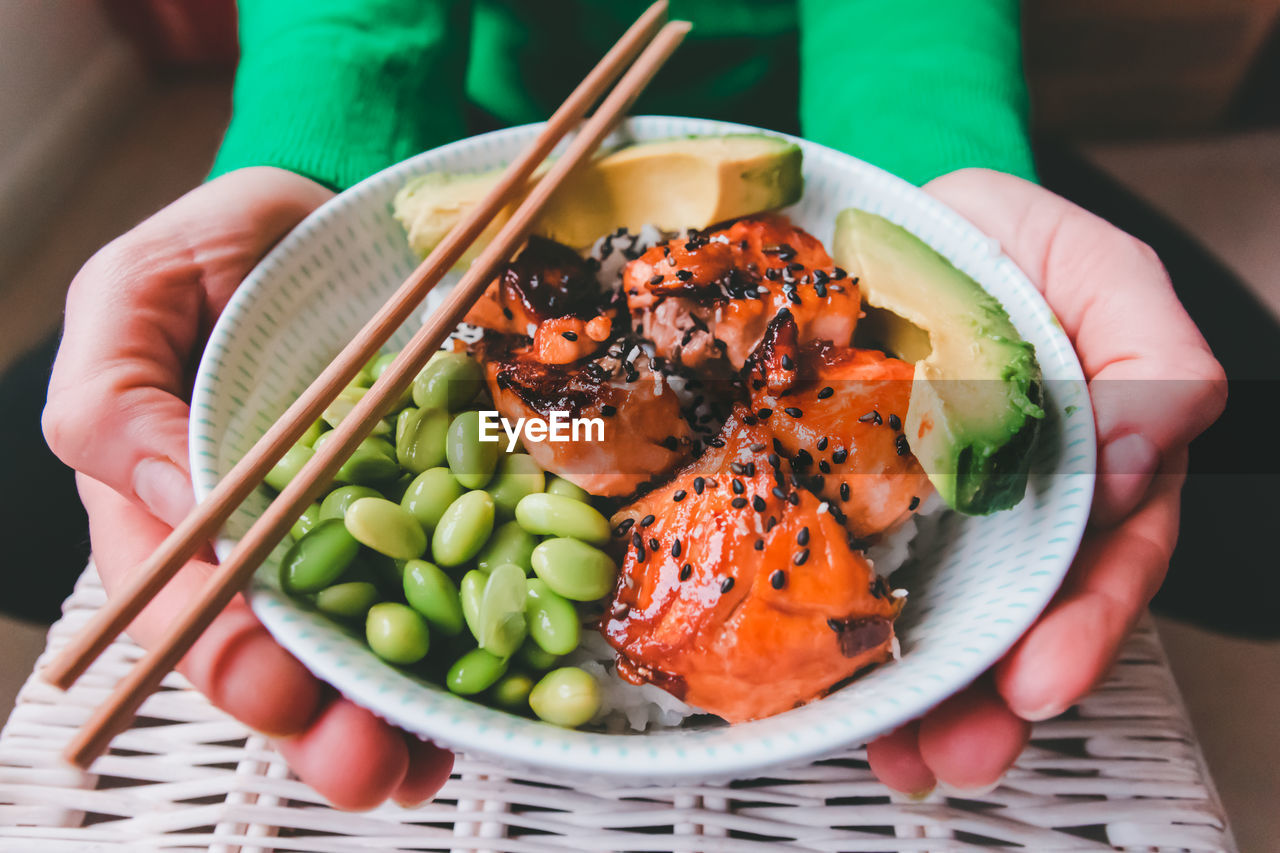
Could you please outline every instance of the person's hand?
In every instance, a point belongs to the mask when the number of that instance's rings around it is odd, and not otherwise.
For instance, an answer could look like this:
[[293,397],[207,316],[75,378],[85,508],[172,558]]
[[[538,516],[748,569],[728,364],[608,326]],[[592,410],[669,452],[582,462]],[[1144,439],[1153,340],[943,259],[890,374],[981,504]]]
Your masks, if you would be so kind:
[[[193,505],[187,448],[190,378],[214,321],[246,274],[276,241],[333,194],[296,174],[268,167],[233,172],[198,188],[100,250],[78,273],[69,290],[63,339],[54,368],[43,421],[47,441],[59,458],[78,471],[79,490],[89,515],[94,559],[108,594],[121,586],[128,572],[146,558]],[[413,805],[432,797],[450,774],[452,755],[393,728],[325,687],[271,638],[238,596],[203,634],[177,668],[213,703],[257,730],[270,734],[297,774],[336,806],[369,809],[387,798]],[[214,566],[206,560],[191,561],[130,626],[129,635],[144,646],[158,641],[172,620],[198,592]]]
[[1076,348],[1087,379],[1098,432],[1099,469],[1090,527],[1064,585],[1042,615],[992,672],[921,718],[869,744],[867,756],[874,772],[891,788],[922,796],[941,782],[955,790],[985,790],[996,783],[1025,747],[1032,722],[1053,717],[1070,707],[1105,677],[1122,644],[1162,581],[1177,537],[1181,486],[1185,475],[1188,443],[1218,417],[1225,403],[1226,385],[1223,371],[1177,299],[1160,260],[1149,247],[1062,198],[1016,177],[970,168],[934,180],[924,188],[996,240],[1042,292]]

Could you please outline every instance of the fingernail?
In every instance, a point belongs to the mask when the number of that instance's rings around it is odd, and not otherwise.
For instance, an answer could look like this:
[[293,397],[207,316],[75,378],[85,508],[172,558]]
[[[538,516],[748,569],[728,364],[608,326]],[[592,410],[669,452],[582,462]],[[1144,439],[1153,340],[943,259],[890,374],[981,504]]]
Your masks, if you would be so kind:
[[964,788],[940,783],[939,787],[944,795],[962,799],[979,799],[989,794],[998,788],[1003,780],[1003,776],[989,784],[970,788]]
[[134,494],[155,516],[170,525],[175,526],[186,516],[194,505],[194,498],[190,479],[186,472],[167,458],[154,457],[142,460],[135,468],[133,482]]
[[918,802],[923,801],[929,798],[937,788],[936,784],[923,790],[910,793],[906,795],[908,799]]
[[1020,710],[1014,706],[1012,709],[1017,716],[1029,722],[1038,722],[1050,719],[1058,716],[1064,712],[1068,706],[1064,706],[1059,703],[1049,703],[1029,711]]

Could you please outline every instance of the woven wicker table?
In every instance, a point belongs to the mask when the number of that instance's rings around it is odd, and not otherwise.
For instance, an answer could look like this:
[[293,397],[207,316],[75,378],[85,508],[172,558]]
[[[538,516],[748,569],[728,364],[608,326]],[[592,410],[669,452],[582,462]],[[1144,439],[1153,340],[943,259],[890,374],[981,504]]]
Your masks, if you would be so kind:
[[[333,811],[292,775],[267,742],[211,706],[176,674],[144,705],[138,722],[88,774],[69,769],[57,757],[65,741],[139,654],[137,646],[120,639],[67,695],[30,678],[0,738],[0,851],[176,851],[340,853],[375,850],[517,851],[559,853],[566,851],[951,851],[1010,846],[1033,850],[1235,850],[1228,826],[1154,631],[1147,623],[1133,636],[1109,682],[1067,714],[1036,726],[1031,744],[998,789],[962,799],[938,794],[922,803],[889,796],[869,772],[861,749],[763,778],[719,785],[601,790],[575,790],[562,780],[510,777],[499,767],[459,758],[453,777],[434,803],[409,811],[390,806],[360,815]],[[104,599],[93,570],[83,576],[50,634],[48,651],[59,648]]]

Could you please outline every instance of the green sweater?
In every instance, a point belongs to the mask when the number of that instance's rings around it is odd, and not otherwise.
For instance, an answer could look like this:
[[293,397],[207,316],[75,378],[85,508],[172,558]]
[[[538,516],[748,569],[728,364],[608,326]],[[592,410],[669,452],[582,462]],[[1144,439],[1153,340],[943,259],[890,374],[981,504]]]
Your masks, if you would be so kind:
[[[545,119],[650,0],[239,0],[241,56],[235,87],[233,115],[212,175],[251,165],[278,165],[340,189],[417,152],[475,133]],[[736,121],[793,133],[853,154],[917,183],[965,166],[983,166],[1034,179],[1027,127],[1026,91],[1022,75],[1017,0],[671,0],[670,16],[694,21],[692,33],[635,106],[634,112],[705,117]]]

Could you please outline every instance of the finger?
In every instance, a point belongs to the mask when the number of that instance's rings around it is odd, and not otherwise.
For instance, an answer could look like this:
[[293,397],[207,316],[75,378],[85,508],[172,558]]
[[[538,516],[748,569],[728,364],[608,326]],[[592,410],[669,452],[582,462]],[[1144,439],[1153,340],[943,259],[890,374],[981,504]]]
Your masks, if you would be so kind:
[[[178,670],[210,701],[254,729],[271,734],[284,735],[304,731],[314,717],[320,700],[321,685],[307,670],[272,639],[239,596],[224,609],[179,663]],[[130,571],[155,548],[169,531],[162,523],[103,484],[81,475],[78,479],[81,496],[88,512],[95,563],[109,596],[121,586]],[[159,644],[177,614],[181,613],[198,595],[214,567],[206,562],[196,561],[187,564],[144,609],[128,628],[129,635],[144,648]]]
[[872,771],[886,786],[914,797],[924,797],[936,787],[936,778],[921,755],[918,743],[919,721],[913,721],[867,744],[867,755]]
[[1030,724],[1014,714],[996,692],[989,679],[983,678],[928,713],[920,723],[918,742],[921,757],[939,781],[960,792],[986,790],[995,785],[1022,752],[1030,737]]
[[404,807],[415,807],[433,798],[448,780],[454,764],[454,757],[452,753],[433,744],[406,733],[405,738],[409,760],[406,776],[391,796],[394,801]]
[[296,736],[276,740],[275,745],[298,776],[337,808],[349,810],[365,810],[373,808],[388,798],[405,779],[409,765],[409,752],[401,733],[369,712],[342,698],[336,698],[325,708],[307,730]]
[[974,168],[945,176],[925,188],[993,238],[1043,293],[1074,344],[1088,380],[1098,428],[1100,455],[1095,521],[1109,524],[1126,515],[1141,499],[1162,456],[1185,445],[1218,417],[1226,401],[1225,374],[1175,295],[1164,268],[1150,247],[1058,196],[1019,178]]
[[257,169],[232,174],[200,187],[102,249],[84,267],[70,285],[63,338],[53,371],[43,421],[47,443],[64,462],[139,502],[168,523],[176,524],[193,504],[187,463],[188,370],[208,328],[242,278],[273,243],[330,194],[314,183],[281,170]]
[[996,685],[1011,709],[1025,720],[1041,720],[1056,716],[1089,692],[1104,678],[1121,647],[1163,579],[1176,538],[1179,518],[1180,492],[1186,468],[1185,450],[1162,468],[1145,503],[1120,526],[1089,533],[1061,590],[1039,620],[996,667]]

